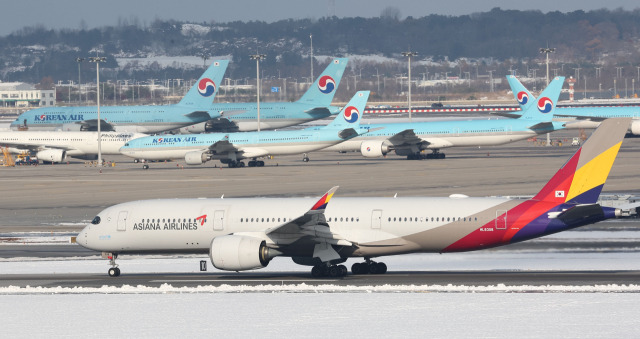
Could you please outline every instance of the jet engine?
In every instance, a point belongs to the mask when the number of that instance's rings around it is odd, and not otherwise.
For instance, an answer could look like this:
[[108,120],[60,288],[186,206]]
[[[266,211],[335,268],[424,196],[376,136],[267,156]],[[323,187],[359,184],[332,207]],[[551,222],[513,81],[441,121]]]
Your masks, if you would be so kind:
[[372,141],[363,141],[360,148],[361,154],[366,157],[378,157],[386,155],[389,151],[389,147],[383,143],[385,141],[374,140]]
[[231,235],[217,236],[211,243],[210,254],[210,258],[213,265],[220,270],[235,271],[257,269],[266,267],[272,258],[281,254],[279,251],[266,247],[266,241],[261,239],[247,236]]
[[43,150],[36,153],[36,157],[40,160],[53,163],[58,162],[58,163],[63,161],[66,157],[66,151],[59,149],[45,149],[47,150]]
[[633,120],[631,124],[630,130],[632,134],[637,136],[640,135],[640,120]]
[[208,156],[205,152],[197,151],[193,151],[185,154],[185,162],[189,165],[200,165],[204,163],[208,160]]
[[185,134],[202,133],[206,132],[206,122],[202,122],[204,123],[200,123],[179,128],[179,134]]

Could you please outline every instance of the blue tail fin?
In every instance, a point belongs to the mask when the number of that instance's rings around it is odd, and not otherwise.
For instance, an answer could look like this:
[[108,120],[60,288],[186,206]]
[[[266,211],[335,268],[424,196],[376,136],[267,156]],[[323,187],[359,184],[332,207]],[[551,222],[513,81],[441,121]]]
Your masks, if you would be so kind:
[[539,99],[533,101],[531,95],[529,95],[529,100],[531,101],[531,105],[526,108],[522,113],[521,119],[537,121],[551,121],[553,117],[553,111],[557,103],[565,78],[566,77],[555,77],[540,95]]
[[326,107],[330,106],[347,65],[348,59],[346,58],[338,58],[331,61],[324,71],[316,80],[312,85],[298,101],[300,103],[311,104],[317,107]]
[[507,79],[511,89],[516,100],[520,106],[521,110],[524,111],[530,107],[535,103],[536,99],[520,81],[516,77],[512,75],[508,75]]
[[340,114],[336,115],[332,121],[324,128],[337,129],[341,129],[352,128],[357,129],[360,125],[364,111],[370,92],[368,91],[358,91],[351,99],[345,107],[341,110]]
[[212,104],[220,85],[229,62],[228,60],[215,60],[182,99],[177,105],[188,106],[200,109],[208,109]]

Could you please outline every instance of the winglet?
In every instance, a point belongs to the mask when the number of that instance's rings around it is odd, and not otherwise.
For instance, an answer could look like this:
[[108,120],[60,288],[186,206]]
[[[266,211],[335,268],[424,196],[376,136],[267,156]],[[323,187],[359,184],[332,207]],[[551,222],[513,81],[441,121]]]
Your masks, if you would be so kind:
[[592,204],[596,202],[603,187],[631,122],[631,118],[615,118],[605,120],[582,146],[563,166],[533,199],[558,203],[587,204]]
[[317,211],[321,213],[323,213],[327,206],[334,193],[336,192],[339,187],[340,186],[334,186],[317,201],[311,209],[310,211]]

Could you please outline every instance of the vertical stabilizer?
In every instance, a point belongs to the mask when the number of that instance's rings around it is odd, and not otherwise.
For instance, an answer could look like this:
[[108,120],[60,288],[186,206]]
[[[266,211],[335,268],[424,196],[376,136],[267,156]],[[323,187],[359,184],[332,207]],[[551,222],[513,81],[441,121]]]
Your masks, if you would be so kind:
[[[540,97],[536,100],[531,100],[531,104],[524,110],[520,119],[538,121],[551,121],[553,118],[553,111],[558,101],[565,77],[555,77],[540,95]],[[528,100],[533,98],[529,93]]]
[[336,115],[332,121],[325,128],[340,129],[352,128],[356,129],[359,127],[370,92],[368,91],[358,91],[345,106],[338,115]]
[[348,58],[336,58],[326,67],[324,71],[298,101],[300,103],[309,104],[315,107],[326,107],[330,106],[340,82],[348,62]]
[[599,195],[611,169],[623,140],[631,122],[631,118],[616,118],[605,120],[584,144],[554,176],[532,200],[548,201],[556,203],[585,204],[592,204],[597,202]]
[[189,106],[198,109],[209,109],[213,103],[216,94],[221,84],[225,72],[229,62],[228,60],[215,60],[192,87],[178,104],[182,106]]

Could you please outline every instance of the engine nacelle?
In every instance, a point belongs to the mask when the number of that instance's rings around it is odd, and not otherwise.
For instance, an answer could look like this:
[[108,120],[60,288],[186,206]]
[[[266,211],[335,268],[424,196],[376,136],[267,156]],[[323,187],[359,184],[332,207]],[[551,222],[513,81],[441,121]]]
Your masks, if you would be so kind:
[[83,129],[83,125],[82,124],[72,123],[68,123],[62,125],[59,130],[64,131],[86,131],[86,129]]
[[204,163],[208,160],[208,156],[205,152],[197,151],[192,151],[194,152],[189,152],[185,154],[185,162],[189,165],[200,165]]
[[630,130],[632,134],[637,136],[640,135],[640,120],[632,120]]
[[266,241],[261,239],[247,236],[233,235],[215,237],[211,244],[210,253],[210,258],[212,263],[216,268],[221,270],[236,271],[258,269],[266,267],[272,258],[282,253],[266,247]]
[[53,162],[51,163],[62,162],[66,157],[66,151],[58,149],[46,149],[48,150],[43,150],[36,153],[36,157],[40,160],[47,162]]
[[363,141],[360,148],[361,154],[366,157],[378,157],[386,155],[389,151],[389,147],[383,143],[385,141],[374,140],[372,141]]
[[185,134],[202,133],[206,132],[206,122],[202,122],[204,123],[199,123],[194,125],[186,126],[179,129],[179,133],[181,134]]

